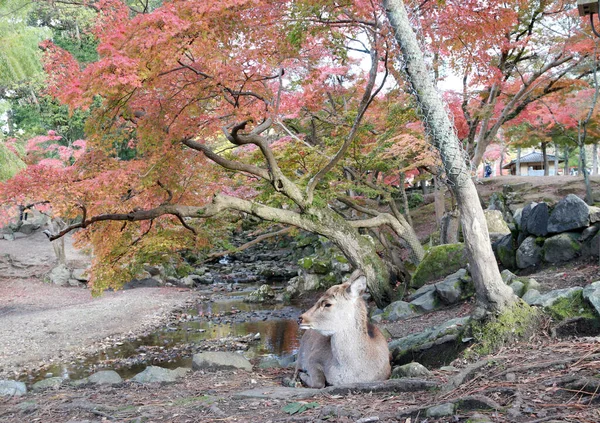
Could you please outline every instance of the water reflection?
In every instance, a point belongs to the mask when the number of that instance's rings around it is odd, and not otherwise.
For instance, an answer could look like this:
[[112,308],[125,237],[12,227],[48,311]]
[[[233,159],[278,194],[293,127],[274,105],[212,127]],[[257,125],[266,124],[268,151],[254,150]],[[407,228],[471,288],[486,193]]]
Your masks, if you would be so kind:
[[[300,334],[295,318],[271,320],[265,316],[260,320],[251,321],[247,320],[239,321],[238,313],[264,312],[266,310],[280,310],[285,307],[281,305],[266,306],[262,304],[251,304],[240,301],[228,301],[199,303],[196,308],[183,311],[186,315],[207,317],[220,316],[221,322],[214,322],[220,319],[196,320],[171,323],[146,336],[133,340],[121,342],[117,345],[98,352],[92,356],[67,363],[59,363],[21,380],[32,383],[42,379],[50,372],[54,376],[67,377],[74,380],[85,377],[101,368],[108,369],[112,368],[110,364],[116,360],[139,356],[148,347],[157,347],[166,351],[174,349],[183,344],[200,344],[206,340],[211,340],[245,336],[249,334],[260,334],[260,339],[256,342],[251,343],[248,349],[243,352],[247,358],[266,356],[281,358],[297,353]],[[191,367],[191,357],[175,354],[169,361],[156,363],[134,362],[127,366],[114,369],[124,378],[128,378],[143,370],[149,363],[169,368]],[[298,310],[291,308],[288,315],[299,314]]]

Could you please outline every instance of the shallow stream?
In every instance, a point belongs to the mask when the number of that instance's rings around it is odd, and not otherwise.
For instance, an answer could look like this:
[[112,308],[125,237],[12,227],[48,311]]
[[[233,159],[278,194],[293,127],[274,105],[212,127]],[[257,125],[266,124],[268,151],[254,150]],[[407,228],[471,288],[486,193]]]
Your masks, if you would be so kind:
[[269,358],[282,361],[290,360],[298,348],[300,335],[296,319],[301,312],[298,307],[275,304],[264,304],[246,303],[241,296],[251,291],[244,290],[233,294],[221,295],[214,301],[200,301],[194,307],[179,311],[169,323],[146,335],[126,340],[107,340],[106,346],[96,353],[67,362],[56,363],[22,377],[22,381],[32,383],[54,375],[73,380],[82,379],[97,371],[111,369],[117,371],[125,380],[142,371],[147,365],[155,365],[168,368],[192,367],[192,355],[196,352],[212,348],[232,351],[241,350],[246,358]]

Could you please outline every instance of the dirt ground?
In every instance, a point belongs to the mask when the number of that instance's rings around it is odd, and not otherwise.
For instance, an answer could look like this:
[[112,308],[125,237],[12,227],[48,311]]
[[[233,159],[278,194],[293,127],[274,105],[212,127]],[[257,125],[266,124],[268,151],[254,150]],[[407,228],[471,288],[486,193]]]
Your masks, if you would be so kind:
[[[99,346],[99,342],[106,338],[142,333],[160,324],[173,309],[193,299],[196,295],[193,291],[173,288],[144,288],[105,293],[95,299],[87,289],[59,287],[43,282],[43,276],[56,264],[52,247],[43,233],[37,232],[30,236],[12,241],[0,240],[0,377],[9,377],[15,370],[33,369],[50,360],[63,360],[71,356],[93,351]],[[66,253],[69,264],[84,265],[90,259],[72,246],[71,239],[67,238]]]
[[[170,422],[174,423],[193,422],[411,422],[563,422],[594,423],[600,421],[600,337],[551,338],[549,329],[524,342],[506,347],[490,356],[455,360],[450,368],[434,369],[428,378],[440,387],[427,391],[395,392],[392,385],[379,391],[355,389],[348,392],[314,392],[311,396],[299,399],[282,390],[284,378],[292,376],[292,369],[262,369],[255,365],[252,372],[238,371],[190,372],[178,382],[170,384],[138,384],[127,382],[112,386],[87,386],[74,387],[64,384],[60,388],[30,393],[23,397],[0,398],[0,421],[4,423],[37,422]],[[50,245],[43,235],[38,233],[12,242],[0,240],[0,378],[8,378],[18,370],[37,368],[43,363],[89,352],[99,348],[105,339],[143,333],[165,321],[172,310],[195,298],[193,291],[170,288],[145,288],[104,294],[101,298],[92,298],[87,290],[79,288],[57,288],[41,282],[42,276],[52,267],[53,255]],[[587,284],[600,278],[598,263],[580,261],[565,266],[544,268],[529,276],[553,288]],[[394,336],[401,336],[470,312],[471,304],[465,303],[453,308],[387,327]],[[459,407],[452,418],[427,415],[427,407],[452,403]],[[80,266],[89,259],[68,245],[67,258]],[[498,177],[496,181],[482,183],[486,190],[500,190],[505,182]],[[548,200],[556,189],[532,186],[532,192],[548,192]],[[286,406],[303,404],[305,409],[292,415]],[[248,389],[254,389],[252,394],[242,395]],[[580,181],[567,182],[574,186]],[[527,178],[525,183],[536,182]]]

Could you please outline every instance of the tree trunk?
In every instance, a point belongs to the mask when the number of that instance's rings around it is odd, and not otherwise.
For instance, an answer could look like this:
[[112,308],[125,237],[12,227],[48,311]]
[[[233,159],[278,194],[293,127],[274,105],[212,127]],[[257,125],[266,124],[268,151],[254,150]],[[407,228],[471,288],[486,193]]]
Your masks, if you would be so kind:
[[555,176],[558,176],[559,164],[559,150],[558,145],[556,142],[554,145],[555,160],[554,161],[554,170]]
[[440,244],[451,244],[459,242],[459,217],[457,212],[452,211],[447,213],[443,216],[441,221],[440,236]]
[[[66,257],[65,248],[64,237],[62,237],[52,241],[51,243],[58,262],[59,264],[66,265]],[[49,225],[53,233],[57,233],[66,227],[65,222],[61,219],[57,218],[53,218],[49,220]]]
[[324,236],[334,243],[343,253],[353,266],[363,270],[367,278],[370,293],[378,307],[382,308],[391,302],[393,295],[390,282],[390,276],[387,267],[377,253],[375,246],[372,240],[362,235],[344,219],[336,213],[328,209],[320,208],[311,210],[307,220],[311,220],[312,231]]
[[517,147],[517,155],[516,162],[515,175],[517,176],[521,176],[521,146]]
[[434,198],[434,204],[436,219],[436,225],[437,229],[440,229],[442,219],[445,213],[445,187],[440,180],[439,176],[434,176],[434,187],[435,191]]
[[578,134],[579,154],[580,171],[583,176],[586,193],[585,200],[588,205],[593,205],[593,198],[590,181],[587,169],[586,156],[585,146],[586,130],[586,123],[580,122]]
[[564,176],[569,175],[569,163],[568,165],[569,159],[569,150],[568,146],[565,146],[564,151]]
[[543,164],[544,176],[549,176],[549,162],[547,152],[547,143],[542,141],[541,145],[543,158]]
[[457,200],[467,252],[471,266],[470,271],[476,288],[478,305],[489,311],[500,312],[515,303],[516,298],[512,290],[503,282],[492,250],[484,214],[459,140],[427,68],[415,34],[409,21],[404,4],[401,0],[384,0],[386,11],[402,53],[403,62],[402,67],[408,78],[409,83],[420,107],[426,129],[432,143],[439,149],[446,173]]
[[592,175],[598,175],[598,144],[597,142],[593,144],[592,153]]
[[413,227],[412,217],[411,216],[409,208],[409,205],[406,193],[405,184],[405,180],[406,180],[404,172],[400,172],[400,192],[403,206],[405,213],[404,213],[407,221],[410,226]]

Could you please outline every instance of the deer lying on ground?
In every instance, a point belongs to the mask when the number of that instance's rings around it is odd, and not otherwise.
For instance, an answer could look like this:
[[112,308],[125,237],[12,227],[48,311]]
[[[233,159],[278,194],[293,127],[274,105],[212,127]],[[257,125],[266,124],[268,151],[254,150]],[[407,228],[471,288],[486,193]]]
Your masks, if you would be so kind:
[[345,283],[329,288],[313,307],[299,317],[300,328],[307,330],[301,339],[296,368],[296,374],[307,387],[321,388],[327,385],[340,385],[361,382],[368,382],[386,380],[390,374],[389,350],[387,342],[380,330],[368,321],[367,308],[362,296],[366,288],[366,277],[357,269]]

